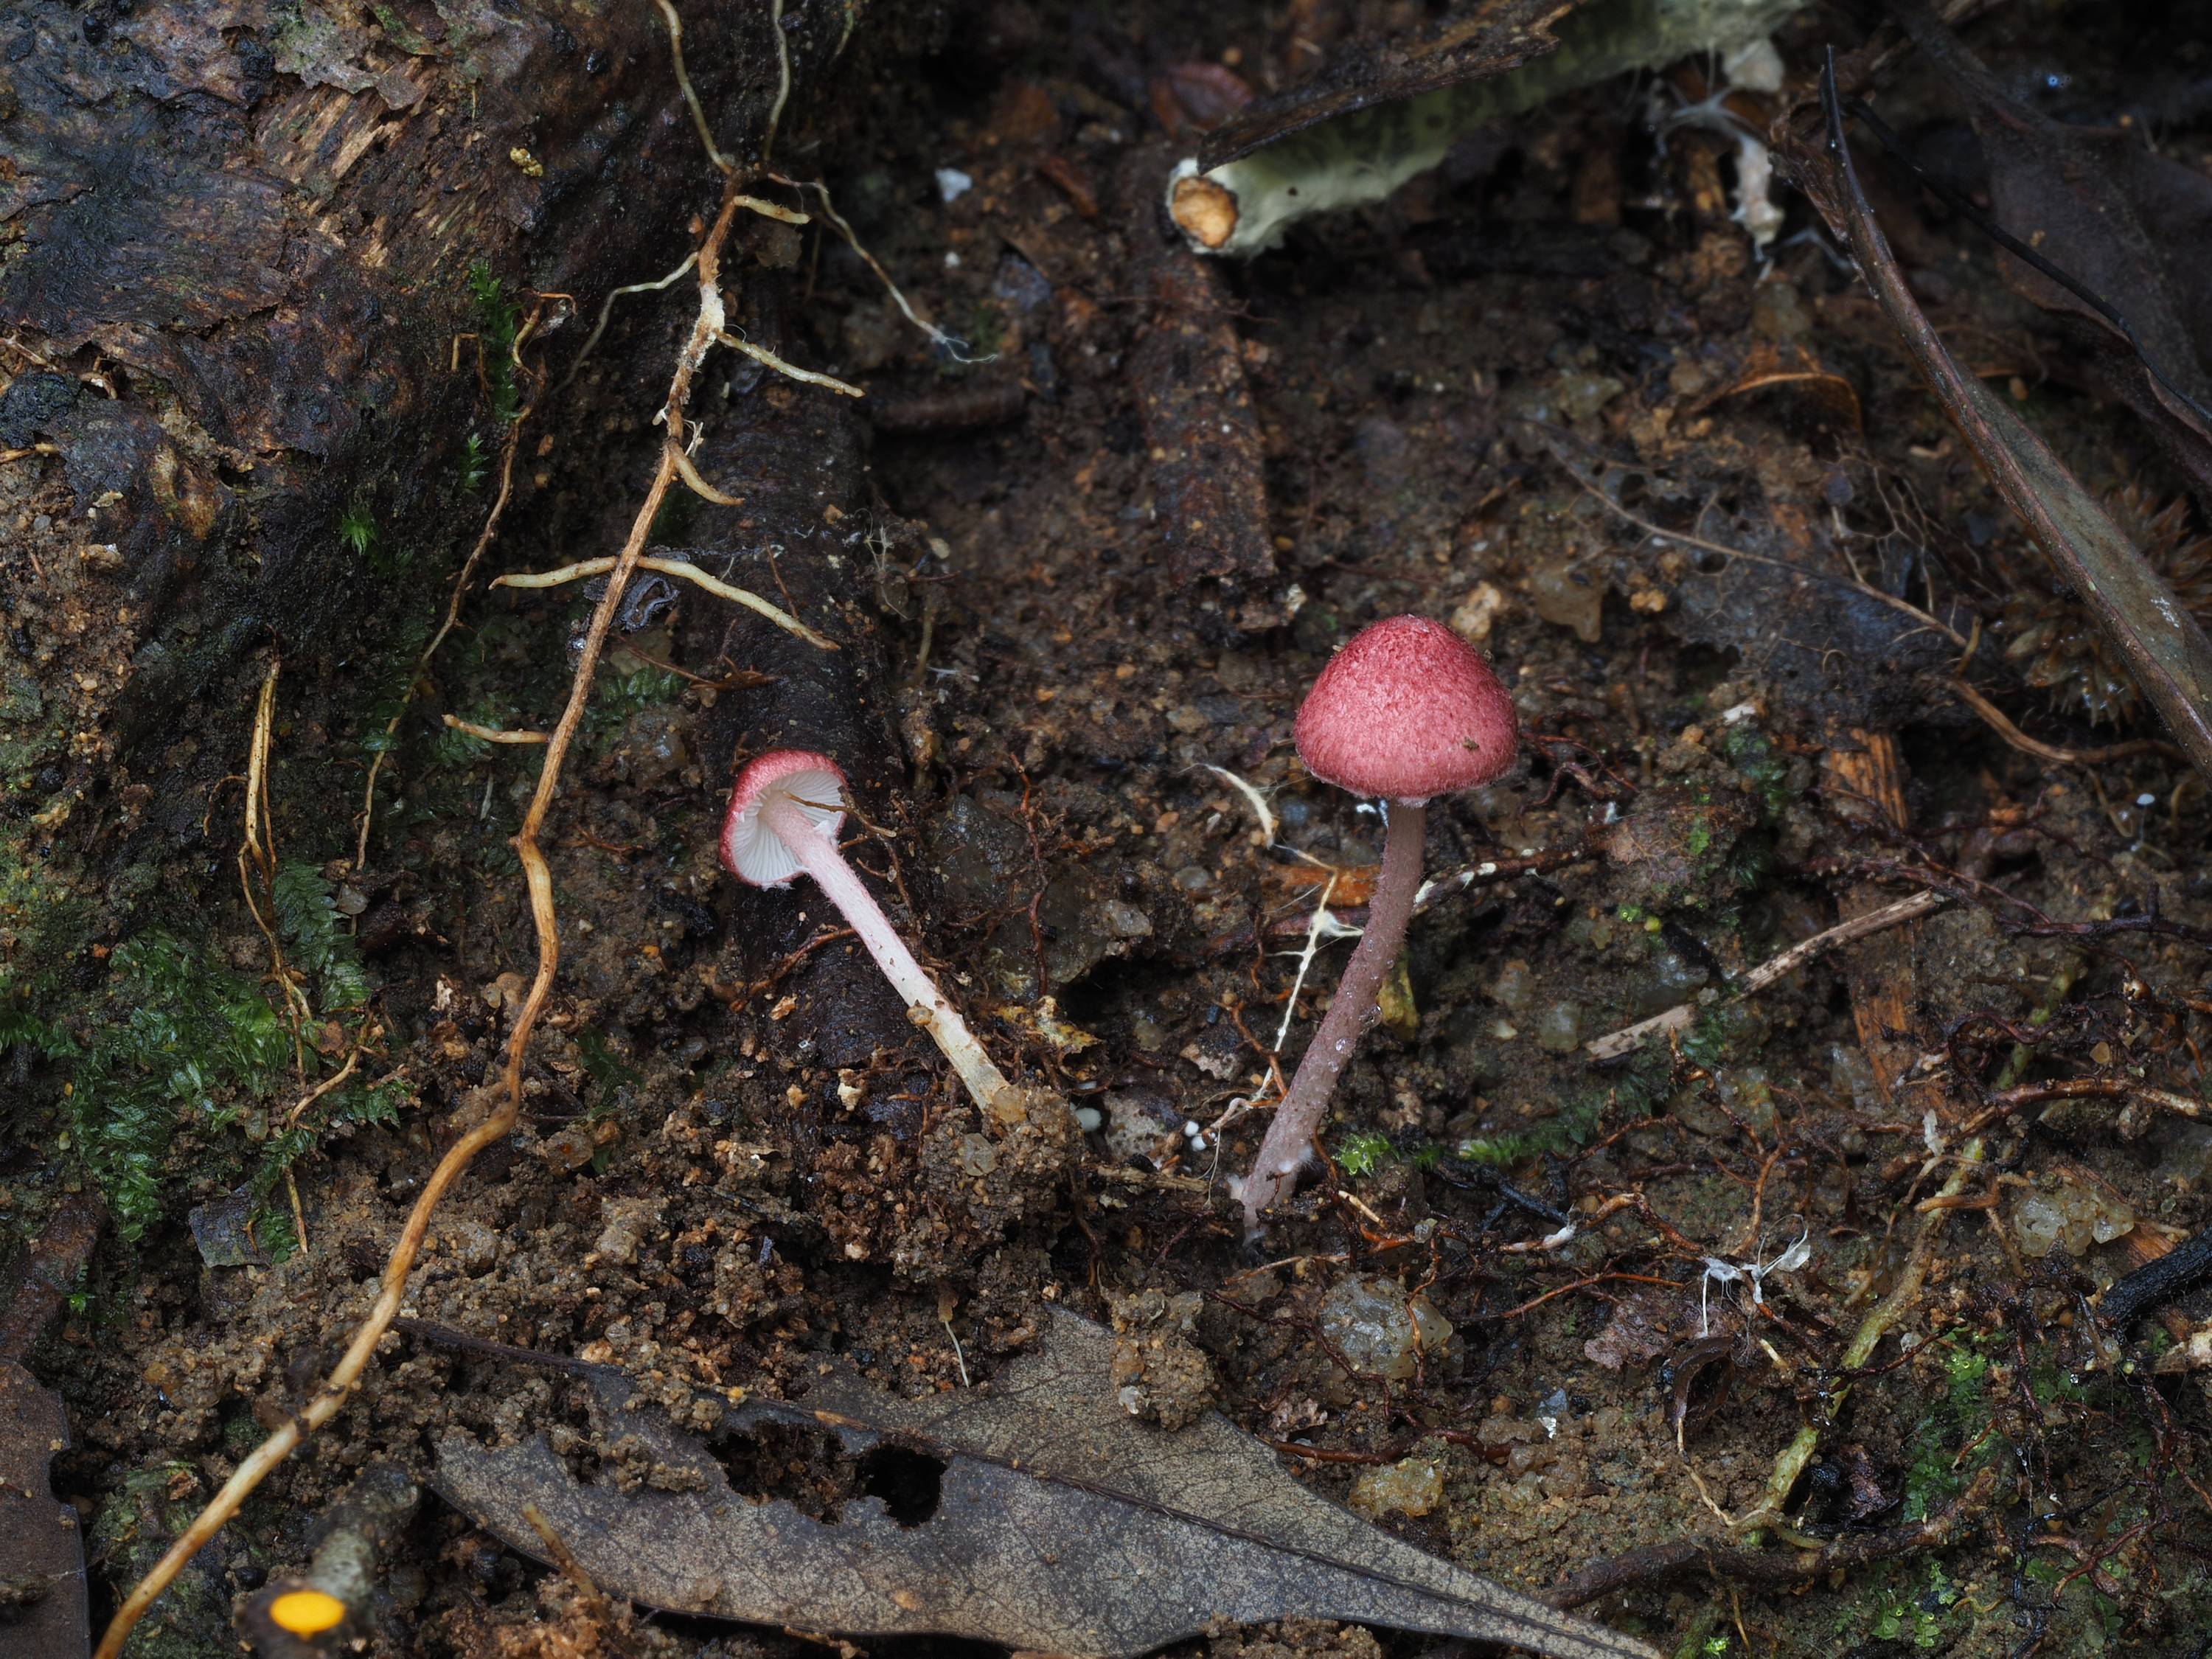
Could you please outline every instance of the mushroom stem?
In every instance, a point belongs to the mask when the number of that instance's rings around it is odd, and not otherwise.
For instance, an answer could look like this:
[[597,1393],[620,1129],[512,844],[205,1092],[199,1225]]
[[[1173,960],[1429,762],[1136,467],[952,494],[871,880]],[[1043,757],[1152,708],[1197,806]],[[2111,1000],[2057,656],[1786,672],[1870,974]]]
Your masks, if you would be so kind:
[[1379,876],[1372,894],[1366,926],[1341,977],[1330,1006],[1301,1060],[1241,1190],[1248,1237],[1261,1231],[1262,1212],[1289,1189],[1308,1159],[1338,1078],[1360,1039],[1377,1014],[1380,989],[1403,943],[1422,875],[1426,810],[1425,802],[1389,802],[1389,828]]
[[913,1022],[928,1030],[978,1104],[988,1110],[1010,1083],[903,942],[878,902],[849,866],[832,838],[816,825],[789,795],[775,792],[760,806],[761,823],[781,842],[842,915],[908,1007]]

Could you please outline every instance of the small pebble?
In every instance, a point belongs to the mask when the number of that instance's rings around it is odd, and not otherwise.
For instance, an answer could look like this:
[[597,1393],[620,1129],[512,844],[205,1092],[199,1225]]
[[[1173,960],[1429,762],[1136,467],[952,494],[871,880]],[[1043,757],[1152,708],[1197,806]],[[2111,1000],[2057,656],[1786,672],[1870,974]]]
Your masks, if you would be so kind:
[[988,1139],[981,1134],[971,1133],[963,1137],[959,1145],[958,1159],[963,1173],[977,1177],[989,1175],[995,1170],[998,1161],[997,1151]]
[[1504,963],[1490,988],[1491,998],[1510,1014],[1517,1018],[1525,1014],[1534,1001],[1536,990],[1534,977],[1527,961],[1514,957]]
[[1364,1469],[1355,1481],[1348,1498],[1352,1507],[1373,1517],[1395,1512],[1414,1516],[1427,1516],[1443,1502],[1444,1481],[1442,1465],[1437,1460],[1415,1455],[1396,1463]]
[[1538,1014],[1535,1029],[1535,1038],[1540,1046],[1552,1052],[1564,1054],[1573,1052],[1580,1046],[1582,1036],[1582,1018],[1580,1007],[1572,1002],[1561,1001],[1548,1006]]
[[2012,1224],[2015,1238],[2023,1255],[2039,1259],[2062,1247],[2069,1256],[2081,1258],[2094,1245],[2112,1243],[2132,1231],[2137,1221],[2132,1207],[2079,1186],[2067,1185],[2052,1193],[2033,1192],[2022,1194],[2014,1206]]
[[1424,1296],[1408,1297],[1403,1285],[1379,1275],[1354,1275],[1340,1281],[1322,1302],[1320,1311],[1322,1334],[1358,1371],[1401,1381],[1411,1378],[1424,1356],[1433,1364],[1452,1340],[1454,1328]]

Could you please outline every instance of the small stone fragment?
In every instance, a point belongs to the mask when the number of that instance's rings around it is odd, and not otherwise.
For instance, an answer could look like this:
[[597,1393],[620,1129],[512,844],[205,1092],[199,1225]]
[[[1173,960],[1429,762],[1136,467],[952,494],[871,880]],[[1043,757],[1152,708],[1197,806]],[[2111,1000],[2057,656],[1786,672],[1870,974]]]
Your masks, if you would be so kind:
[[1374,1518],[1393,1512],[1414,1516],[1425,1516],[1439,1506],[1443,1498],[1443,1473],[1439,1460],[1415,1455],[1396,1463],[1365,1469],[1355,1481],[1348,1498],[1352,1507]]
[[1118,1403],[1131,1415],[1153,1421],[1167,1431],[1176,1431],[1195,1420],[1212,1405],[1216,1395],[1216,1379],[1210,1358],[1191,1340],[1204,1300],[1197,1292],[1167,1293],[1150,1289],[1129,1294],[1108,1293],[1108,1307],[1116,1340],[1109,1374]]
[[1561,415],[1572,422],[1591,418],[1626,389],[1623,382],[1612,375],[1580,369],[1570,369],[1561,373],[1553,386]]
[[1571,561],[1540,566],[1530,574],[1528,586],[1532,606],[1544,621],[1571,630],[1583,643],[1595,644],[1601,638],[1604,584],[1598,575]]
[[629,720],[615,757],[629,783],[640,787],[658,787],[678,777],[693,759],[687,739],[688,717],[679,707],[653,706],[639,710]]
[[659,1200],[652,1199],[610,1199],[602,1208],[603,1227],[592,1248],[603,1261],[623,1266],[632,1265],[659,1211]]
[[1493,583],[1486,580],[1473,587],[1449,618],[1450,627],[1471,645],[1480,646],[1489,635],[1498,616],[1505,610],[1508,602],[1505,593]]
[[988,1138],[979,1133],[971,1133],[963,1136],[959,1145],[958,1161],[963,1174],[979,1177],[991,1174],[997,1168],[998,1158],[996,1151]]
[[1533,1003],[1535,993],[1534,976],[1527,961],[1512,957],[1503,965],[1490,988],[1490,997],[1510,1014],[1517,1018],[1525,1015]]
[[219,1268],[269,1265],[270,1258],[253,1238],[251,1225],[255,1207],[243,1189],[191,1209],[187,1222],[204,1266]]
[[2132,1206],[2081,1187],[2069,1184],[2052,1193],[2032,1192],[2022,1194],[2014,1206],[2012,1226],[2021,1253],[2034,1259],[2049,1255],[2054,1249],[2063,1247],[2069,1256],[2081,1257],[2094,1245],[2110,1243],[2124,1236],[2137,1224]]
[[459,1218],[449,1223],[441,1223],[439,1229],[446,1248],[470,1276],[481,1276],[497,1265],[501,1237],[495,1230],[478,1221]]
[[544,1139],[539,1147],[540,1153],[553,1167],[563,1172],[572,1172],[590,1162],[596,1152],[594,1139],[588,1126],[580,1122],[573,1122],[564,1126]]
[[2053,1205],[2039,1194],[2025,1194],[2014,1206],[2013,1224],[2017,1242],[2024,1255],[2039,1259],[2048,1255],[2057,1244],[2064,1220]]
[[1454,1335],[1453,1327],[1423,1295],[1409,1297],[1402,1284],[1379,1275],[1354,1275],[1340,1281],[1323,1300],[1319,1310],[1322,1334],[1356,1370],[1397,1381],[1412,1378],[1424,1358],[1432,1363],[1444,1354]]
[[1566,1054],[1573,1052],[1579,1047],[1582,1038],[1582,1018],[1580,1006],[1573,1002],[1561,1001],[1547,1005],[1537,1016],[1534,1030],[1535,1038],[1540,1046],[1553,1053]]
[[1157,1168],[1181,1139],[1171,1106],[1164,1097],[1152,1091],[1116,1091],[1104,1097],[1107,1151],[1125,1167],[1133,1157]]
[[2124,1203],[2107,1201],[2092,1220],[2091,1228],[2093,1240],[2098,1243],[2112,1243],[2132,1231],[2136,1224],[2136,1217],[2131,1208]]

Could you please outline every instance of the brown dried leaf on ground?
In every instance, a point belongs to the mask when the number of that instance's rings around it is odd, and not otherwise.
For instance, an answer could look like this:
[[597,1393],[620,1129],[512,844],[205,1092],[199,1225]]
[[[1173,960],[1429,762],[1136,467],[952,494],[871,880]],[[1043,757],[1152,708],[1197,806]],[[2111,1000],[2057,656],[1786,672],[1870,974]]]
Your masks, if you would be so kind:
[[2146,696],[2199,771],[2212,777],[2212,641],[2048,447],[2000,399],[1954,358],[1915,301],[1858,182],[1831,86],[1830,128],[1834,160],[1799,152],[1790,158],[1790,171],[1835,234],[1848,243],[1875,299],[1895,327],[1929,386],[1984,467],[1998,492],[2081,599]]
[[[1991,204],[2002,227],[2118,311],[2135,332],[2133,342],[2085,300],[2008,253],[1998,261],[2008,286],[2070,325],[2118,394],[2148,424],[2172,460],[2192,479],[2200,499],[2212,501],[2212,438],[2199,411],[2212,402],[2212,287],[2204,278],[2212,251],[2212,182],[2191,167],[2148,148],[2139,130],[2127,127],[2088,128],[2050,118],[2008,97],[1997,79],[1920,4],[1896,6],[1899,21],[1964,102],[1987,162]],[[2146,367],[2146,359],[2165,373],[2172,390]]]
[[1614,1301],[1607,1325],[1583,1344],[1583,1354],[1593,1362],[1612,1370],[1655,1359],[1681,1342],[1698,1337],[1700,1323],[1698,1296],[1683,1285],[1639,1286]]
[[763,1401],[729,1409],[714,1395],[697,1395],[692,1420],[721,1419],[715,1438],[787,1435],[792,1427],[833,1431],[863,1475],[897,1472],[886,1497],[858,1492],[814,1516],[782,1498],[760,1501],[732,1490],[723,1461],[653,1411],[630,1409],[637,1385],[618,1370],[594,1368],[582,1374],[604,1457],[592,1480],[581,1483],[546,1439],[490,1449],[453,1436],[441,1445],[437,1488],[514,1548],[542,1559],[547,1547],[525,1513],[532,1508],[601,1589],[650,1607],[852,1635],[947,1633],[1068,1655],[1133,1656],[1203,1632],[1211,1621],[1321,1618],[1516,1644],[1558,1659],[1651,1655],[1655,1650],[1413,1549],[1298,1485],[1265,1446],[1213,1413],[1176,1434],[1130,1419],[1110,1382],[1115,1340],[1097,1325],[1058,1313],[1042,1349],[1012,1364],[992,1389],[902,1400],[881,1394],[842,1370],[825,1376],[803,1406]]

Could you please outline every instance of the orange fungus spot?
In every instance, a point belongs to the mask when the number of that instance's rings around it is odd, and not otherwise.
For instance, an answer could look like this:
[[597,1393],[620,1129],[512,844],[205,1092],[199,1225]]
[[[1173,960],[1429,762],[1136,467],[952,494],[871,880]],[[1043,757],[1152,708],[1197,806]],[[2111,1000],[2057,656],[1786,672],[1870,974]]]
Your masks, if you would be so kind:
[[338,1626],[346,1617],[345,1605],[337,1599],[319,1589],[298,1589],[279,1595],[270,1606],[270,1614],[274,1622],[289,1633],[302,1637],[319,1634]]

